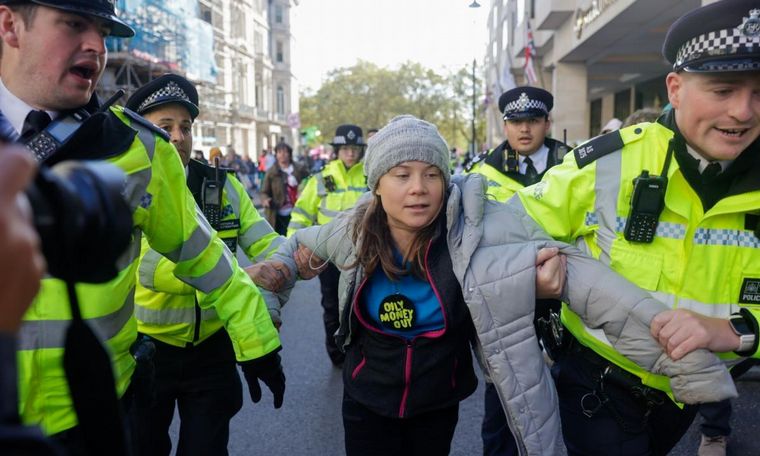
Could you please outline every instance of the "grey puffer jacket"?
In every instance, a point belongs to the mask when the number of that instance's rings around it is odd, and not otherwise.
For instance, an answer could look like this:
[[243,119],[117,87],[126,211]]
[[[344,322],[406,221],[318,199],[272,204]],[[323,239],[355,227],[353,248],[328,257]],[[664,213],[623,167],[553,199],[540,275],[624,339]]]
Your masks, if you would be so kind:
[[[452,177],[446,209],[447,239],[455,275],[459,281],[478,335],[480,355],[497,389],[521,455],[557,455],[563,446],[556,390],[538,346],[532,322],[535,302],[535,263],[537,251],[544,247],[559,247],[567,257],[568,273],[563,300],[592,327],[601,328],[618,351],[651,372],[671,377],[671,386],[676,399],[688,403],[713,402],[738,395],[725,366],[714,355],[704,350],[698,350],[676,362],[668,358],[649,332],[649,323],[654,316],[667,308],[647,292],[632,284],[599,262],[584,255],[575,247],[553,240],[528,217],[514,212],[509,206],[487,199],[485,181],[479,174]],[[342,214],[326,225],[301,230],[281,247],[273,259],[285,262],[296,278],[295,264],[292,257],[298,242],[312,249],[316,255],[339,266],[353,264],[355,248],[350,236],[352,215],[350,211]],[[342,316],[364,274],[361,266],[343,271],[341,276],[339,294]],[[346,347],[351,341],[350,318],[343,317],[338,335]]]

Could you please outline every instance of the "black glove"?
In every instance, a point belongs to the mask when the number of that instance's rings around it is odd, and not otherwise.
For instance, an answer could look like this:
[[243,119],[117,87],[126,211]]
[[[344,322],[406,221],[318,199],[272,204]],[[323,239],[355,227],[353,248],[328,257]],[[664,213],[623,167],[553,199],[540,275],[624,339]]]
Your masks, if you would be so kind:
[[274,408],[277,409],[281,407],[283,402],[285,387],[285,376],[282,369],[280,356],[277,352],[279,349],[260,358],[240,363],[247,383],[252,401],[255,403],[259,402],[261,398],[261,389],[259,383],[259,379],[265,383],[272,393],[274,398]]

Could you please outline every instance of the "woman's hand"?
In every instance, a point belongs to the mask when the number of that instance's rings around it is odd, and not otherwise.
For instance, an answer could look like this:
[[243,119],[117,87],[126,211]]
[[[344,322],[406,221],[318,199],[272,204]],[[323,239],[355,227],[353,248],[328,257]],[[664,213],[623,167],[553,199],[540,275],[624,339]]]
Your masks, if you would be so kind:
[[300,244],[294,255],[294,259],[297,265],[299,277],[304,280],[308,280],[318,275],[326,268],[327,264],[324,260],[317,256],[308,248]]
[[536,262],[536,295],[537,299],[559,299],[564,288],[567,271],[567,260],[565,255],[560,254],[558,248],[553,247],[551,248],[543,248],[538,251]]

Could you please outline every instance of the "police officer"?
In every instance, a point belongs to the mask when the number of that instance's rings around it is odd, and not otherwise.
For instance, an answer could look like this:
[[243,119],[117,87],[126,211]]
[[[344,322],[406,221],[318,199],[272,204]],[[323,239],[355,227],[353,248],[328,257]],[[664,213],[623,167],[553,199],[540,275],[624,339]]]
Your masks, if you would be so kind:
[[[176,278],[173,272],[176,265],[149,246],[143,238],[135,301],[138,329],[142,340],[150,340],[155,346],[153,388],[146,392],[151,399],[145,408],[138,402],[133,408],[141,455],[168,455],[171,450],[171,441],[168,433],[177,403],[181,422],[178,446],[178,454],[227,454],[229,422],[242,406],[242,389],[233,348],[225,322],[231,332],[245,323],[236,319],[221,319],[218,312],[205,303],[206,296]],[[127,101],[126,106],[164,130],[170,137],[188,173],[187,184],[202,211],[210,216],[211,224],[234,255],[239,245],[252,262],[266,258],[284,241],[257,212],[243,186],[234,176],[189,158],[193,144],[192,125],[199,112],[197,90],[191,82],[178,75],[166,74],[141,87]],[[251,277],[262,285],[277,289],[290,271],[269,271],[253,266]],[[271,386],[275,396],[275,408],[281,407],[284,390],[283,372],[271,371],[274,376],[264,375],[261,379]],[[262,397],[255,377],[248,372],[257,361],[241,362],[254,403]]]
[[[338,126],[331,144],[337,152],[337,159],[330,162],[308,181],[302,193],[296,202],[288,228],[288,237],[298,229],[314,225],[324,225],[340,212],[351,208],[367,189],[366,182],[361,161],[365,145],[362,129],[355,125],[346,124]],[[330,263],[320,276],[322,299],[321,303],[324,310],[323,318],[326,335],[326,349],[334,366],[342,366],[344,355],[334,340],[334,335],[339,326],[338,295],[338,282],[341,272]]]
[[[525,86],[512,89],[502,94],[499,99],[499,107],[503,115],[506,140],[495,148],[476,157],[465,170],[469,173],[480,173],[488,179],[487,193],[498,201],[506,202],[517,190],[540,181],[546,170],[560,163],[569,149],[564,143],[546,137],[551,127],[549,114],[553,106],[553,97],[550,92],[536,87]],[[510,430],[495,387],[492,382],[486,381],[484,404],[485,411],[482,426],[482,438],[484,446],[484,455],[494,456],[501,455],[517,455],[518,451]],[[549,322],[549,311],[559,311],[559,302],[551,299],[538,299],[536,309],[535,323],[540,317],[545,322]]]
[[[696,9],[676,21],[668,31],[662,52],[674,69],[665,79],[672,110],[653,123],[634,125],[594,139],[574,149],[574,154],[547,173],[540,184],[520,191],[509,203],[527,213],[553,237],[580,245],[591,254],[671,306],[724,320],[743,304],[751,304],[746,291],[759,281],[760,262],[757,217],[760,206],[760,149],[758,141],[760,134],[760,27],[756,0],[725,0]],[[603,335],[585,325],[578,316],[563,306],[562,321],[574,340],[559,364],[558,389],[564,436],[570,454],[665,454],[675,445],[693,420],[695,407],[681,408],[668,398],[669,382],[658,376],[647,375],[610,347]],[[753,354],[758,346],[741,346],[743,355]],[[731,350],[735,345],[715,348]],[[722,356],[736,358],[730,351]]]
[[[32,141],[49,120],[65,118],[68,126],[83,123],[61,148],[46,148],[39,158],[49,164],[68,159],[108,160],[123,170],[128,177],[123,193],[133,212],[133,235],[130,247],[118,263],[119,273],[115,279],[101,285],[77,284],[76,289],[82,318],[108,346],[117,394],[127,403],[127,389],[136,363],[129,351],[137,336],[133,300],[142,231],[152,248],[176,262],[175,276],[205,294],[208,308],[215,308],[222,319],[245,319],[248,323],[231,331],[232,340],[245,341],[234,346],[238,361],[261,359],[261,375],[279,372],[279,338],[260,294],[204,219],[197,215],[192,195],[184,189],[185,171],[164,132],[131,111],[115,106],[100,112],[94,92],[106,62],[105,36],[128,37],[135,32],[116,16],[112,0],[44,0],[16,1],[0,0],[0,34],[2,38],[0,108],[23,139]],[[105,439],[97,407],[109,405],[95,397],[72,403],[70,392],[78,386],[67,384],[62,364],[65,333],[71,318],[66,284],[56,279],[45,279],[20,331],[18,351],[20,412],[25,422],[37,424],[67,446],[71,454],[121,454],[126,444]]]
[[466,172],[476,172],[488,177],[488,194],[493,196],[499,201],[506,201],[517,190],[540,181],[546,170],[561,162],[563,157],[570,149],[564,143],[547,137],[551,127],[549,114],[553,106],[553,97],[551,93],[541,88],[526,86],[512,89],[502,94],[499,99],[499,109],[503,113],[505,141],[495,148],[478,156],[470,164]]

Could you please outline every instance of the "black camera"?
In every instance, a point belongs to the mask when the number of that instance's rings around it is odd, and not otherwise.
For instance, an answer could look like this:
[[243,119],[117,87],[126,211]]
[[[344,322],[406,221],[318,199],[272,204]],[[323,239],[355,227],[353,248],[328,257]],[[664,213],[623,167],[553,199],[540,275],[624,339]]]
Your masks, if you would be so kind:
[[41,166],[35,179],[26,191],[33,213],[33,221],[41,240],[42,250],[48,264],[48,273],[54,277],[71,282],[103,283],[115,277],[119,271],[117,262],[128,246],[132,235],[132,218],[131,211],[122,194],[125,184],[125,174],[116,166],[105,162],[65,161],[50,168]]

